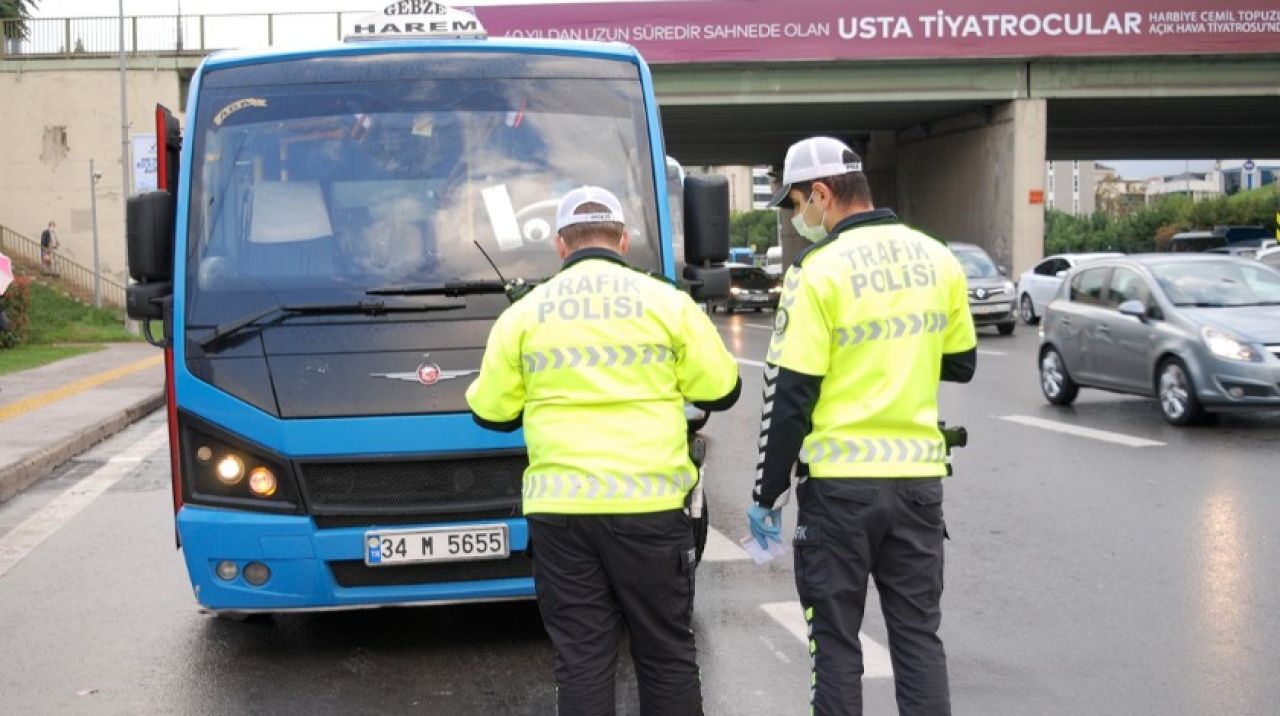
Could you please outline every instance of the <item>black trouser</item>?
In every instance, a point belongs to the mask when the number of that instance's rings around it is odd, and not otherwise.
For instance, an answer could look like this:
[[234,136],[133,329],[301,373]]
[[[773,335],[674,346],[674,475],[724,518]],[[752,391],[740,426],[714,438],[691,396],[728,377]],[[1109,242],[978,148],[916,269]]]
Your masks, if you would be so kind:
[[812,706],[815,714],[862,714],[862,654],[858,636],[863,616],[869,575],[874,575],[888,634],[898,707],[900,715],[945,715],[951,713],[945,651],[937,633],[941,620],[940,599],[943,588],[943,491],[940,479],[836,479],[810,478],[797,487],[799,514],[794,544],[797,589],[810,627],[813,674]]
[[694,585],[694,539],[690,520],[681,509],[647,514],[602,516],[530,515],[528,519],[533,553],[535,588],[542,617],[555,649],[554,671],[557,684],[559,712],[562,716],[601,716],[615,713],[615,675],[622,626],[626,625],[638,680],[641,714],[677,716],[701,713],[701,696],[694,637],[691,627]]

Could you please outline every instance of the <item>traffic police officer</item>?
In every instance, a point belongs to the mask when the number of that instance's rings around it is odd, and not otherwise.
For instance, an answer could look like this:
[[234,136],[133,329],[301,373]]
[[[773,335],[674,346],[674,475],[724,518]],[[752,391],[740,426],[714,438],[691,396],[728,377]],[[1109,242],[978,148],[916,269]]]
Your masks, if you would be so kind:
[[562,270],[505,311],[491,330],[479,375],[466,394],[477,423],[500,431],[524,427],[530,462],[524,475],[523,508],[529,524],[536,593],[544,622],[554,645],[559,714],[613,714],[619,638],[625,624],[637,673],[642,714],[701,714],[701,695],[691,621],[695,558],[693,529],[683,506],[700,477],[689,456],[684,402],[709,410],[728,409],[741,391],[736,364],[704,312],[685,293],[624,264],[629,242],[619,201],[605,189],[583,186],[565,195],[557,210],[557,250],[565,261]]
[[815,714],[861,714],[862,655],[858,638],[869,576],[874,575],[887,627],[899,709],[902,714],[950,714],[945,652],[938,634],[943,574],[942,476],[948,473],[945,441],[938,427],[937,392],[940,379],[967,383],[976,368],[976,343],[963,270],[945,245],[900,223],[891,210],[874,208],[859,158],[844,142],[819,136],[792,145],[786,155],[782,186],[772,204],[793,209],[796,229],[813,242],[788,268],[766,363],[761,450],[748,524],[761,546],[780,538],[781,514],[797,459],[799,516],[794,538],[796,584],[810,633],[812,705]]

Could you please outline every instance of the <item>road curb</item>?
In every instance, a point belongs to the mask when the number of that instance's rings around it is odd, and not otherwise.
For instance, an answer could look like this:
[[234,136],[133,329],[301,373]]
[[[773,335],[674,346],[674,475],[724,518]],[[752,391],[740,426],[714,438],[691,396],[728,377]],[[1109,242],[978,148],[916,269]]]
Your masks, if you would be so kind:
[[127,406],[114,414],[87,427],[12,464],[0,466],[0,503],[5,502],[68,461],[164,405],[165,395],[163,390],[159,390]]

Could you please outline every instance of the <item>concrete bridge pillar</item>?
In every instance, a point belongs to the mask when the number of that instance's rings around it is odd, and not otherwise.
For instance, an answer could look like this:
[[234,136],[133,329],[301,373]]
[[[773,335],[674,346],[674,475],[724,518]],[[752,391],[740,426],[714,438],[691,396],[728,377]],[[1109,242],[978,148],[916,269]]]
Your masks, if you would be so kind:
[[870,133],[870,137],[863,154],[863,170],[867,177],[873,200],[876,206],[898,210],[897,175],[897,140],[896,133],[892,131],[875,131]]
[[[1044,99],[1019,99],[985,109],[910,128],[897,134],[897,197],[900,216],[907,222],[948,241],[961,241],[981,245],[1013,278],[1042,257],[1044,224],[1043,203],[1033,203],[1033,192],[1043,191],[1047,114]],[[889,201],[877,197],[878,204],[889,205]]]

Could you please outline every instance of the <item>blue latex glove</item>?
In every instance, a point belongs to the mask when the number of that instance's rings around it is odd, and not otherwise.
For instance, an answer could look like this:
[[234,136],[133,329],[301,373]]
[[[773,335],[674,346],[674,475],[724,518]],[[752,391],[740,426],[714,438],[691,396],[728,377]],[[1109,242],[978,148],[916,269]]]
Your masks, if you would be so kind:
[[781,544],[782,513],[781,509],[767,509],[757,504],[753,504],[746,511],[751,535],[755,538],[762,549],[768,550],[768,539]]

